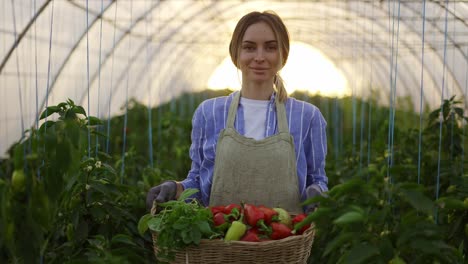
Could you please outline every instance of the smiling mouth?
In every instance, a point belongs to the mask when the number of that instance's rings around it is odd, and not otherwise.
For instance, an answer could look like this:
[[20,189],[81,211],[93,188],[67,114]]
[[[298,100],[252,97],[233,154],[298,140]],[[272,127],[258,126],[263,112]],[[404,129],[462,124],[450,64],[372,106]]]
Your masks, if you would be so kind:
[[267,69],[252,69],[252,73],[258,75],[265,75],[267,71]]
[[264,72],[269,69],[263,68],[251,68],[252,71],[257,72]]

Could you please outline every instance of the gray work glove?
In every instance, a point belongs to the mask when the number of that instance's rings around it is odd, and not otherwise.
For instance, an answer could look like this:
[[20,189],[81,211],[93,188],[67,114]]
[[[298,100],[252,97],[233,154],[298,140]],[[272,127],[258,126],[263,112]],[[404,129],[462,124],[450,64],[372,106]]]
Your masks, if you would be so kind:
[[148,211],[152,208],[154,199],[158,203],[163,203],[171,200],[175,200],[176,199],[177,189],[177,185],[175,181],[166,181],[161,184],[153,187],[148,191],[146,200],[146,204]]
[[[316,184],[312,184],[306,188],[306,200],[310,199],[314,197],[323,195],[322,192],[321,187]],[[319,203],[313,203],[311,204],[307,204],[305,207],[305,213],[308,214],[314,211],[319,205]]]

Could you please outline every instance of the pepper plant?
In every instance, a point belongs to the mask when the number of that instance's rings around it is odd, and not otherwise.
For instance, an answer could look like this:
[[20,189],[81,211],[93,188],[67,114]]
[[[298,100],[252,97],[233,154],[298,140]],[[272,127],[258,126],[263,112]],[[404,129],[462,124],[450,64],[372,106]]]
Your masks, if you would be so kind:
[[[391,152],[380,144],[373,145],[371,152],[370,162],[364,166],[359,166],[358,159],[351,155],[344,155],[350,157],[340,162],[343,166],[338,170],[326,170],[330,178],[338,174],[342,183],[333,186],[326,197],[318,197],[311,202],[320,202],[320,208],[309,216],[309,221],[315,221],[317,232],[311,256],[310,263],[324,262],[329,263],[426,263],[435,261],[441,263],[464,263],[466,259],[468,237],[464,230],[468,221],[468,203],[467,198],[468,178],[462,171],[466,171],[466,164],[463,159],[465,118],[460,103],[451,98],[445,101],[441,107],[430,113],[420,141],[419,132],[412,128],[405,131],[396,126],[394,133],[395,142]],[[388,125],[381,130],[388,130]],[[422,148],[415,148],[419,143]]]
[[134,186],[120,184],[120,177],[112,166],[111,157],[101,152],[94,152],[94,148],[88,140],[96,135],[95,127],[102,122],[94,117],[87,116],[82,107],[75,105],[72,100],[48,107],[41,115],[41,119],[51,118],[52,113],[58,115],[57,120],[46,120],[39,129],[30,131],[11,151],[14,162],[7,164],[6,174],[13,174],[13,171],[22,171],[24,175],[24,187],[15,186],[15,180],[0,182],[1,194],[0,207],[1,230],[0,243],[0,262],[9,261],[23,263],[65,263],[71,261],[93,262],[92,261],[144,263],[152,257],[145,247],[149,239],[144,239],[139,235],[136,227],[139,215],[144,212],[143,191]]

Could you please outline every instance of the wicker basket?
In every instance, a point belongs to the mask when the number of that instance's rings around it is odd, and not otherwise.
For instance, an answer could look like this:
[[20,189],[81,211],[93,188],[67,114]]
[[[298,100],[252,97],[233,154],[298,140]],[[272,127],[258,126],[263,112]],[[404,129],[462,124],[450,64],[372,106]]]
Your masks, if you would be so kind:
[[[209,240],[203,238],[198,246],[190,246],[178,252],[177,250],[174,263],[207,264],[232,263],[263,263],[268,264],[273,263],[285,263],[289,264],[296,263],[306,263],[310,254],[315,232],[313,225],[301,235],[297,235],[278,240],[274,240],[259,242],[225,241],[218,239]],[[154,251],[157,257],[158,250],[156,244],[157,234],[153,233],[153,239]]]

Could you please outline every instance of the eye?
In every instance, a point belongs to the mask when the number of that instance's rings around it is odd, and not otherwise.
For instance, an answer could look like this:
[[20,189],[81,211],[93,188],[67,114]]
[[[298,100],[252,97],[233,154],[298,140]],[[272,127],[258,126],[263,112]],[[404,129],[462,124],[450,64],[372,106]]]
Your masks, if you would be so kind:
[[247,51],[254,51],[255,49],[255,47],[253,46],[243,46],[243,49]]
[[271,46],[267,46],[267,50],[272,51],[276,51],[277,50],[277,46],[275,45],[269,45]]

